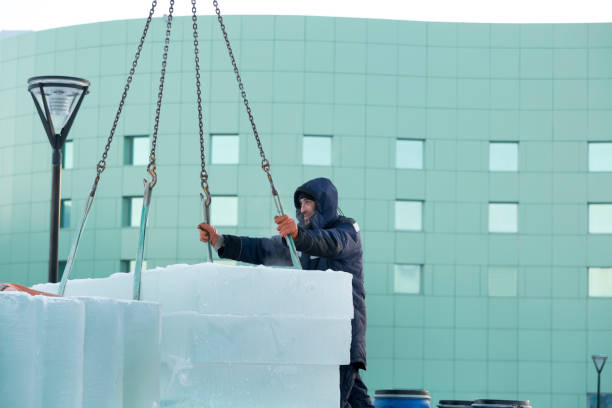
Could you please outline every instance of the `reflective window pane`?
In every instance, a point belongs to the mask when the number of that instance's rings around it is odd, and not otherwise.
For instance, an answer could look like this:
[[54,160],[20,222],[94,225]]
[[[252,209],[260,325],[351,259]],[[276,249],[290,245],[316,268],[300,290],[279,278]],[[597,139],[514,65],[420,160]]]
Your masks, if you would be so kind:
[[71,223],[71,217],[72,201],[69,199],[64,199],[66,200],[61,200],[60,217],[60,227],[63,228],[69,228]]
[[139,166],[144,165],[148,165],[149,161],[150,145],[149,137],[146,135],[142,135],[138,136],[126,136],[124,139],[124,164],[127,165]]
[[303,165],[319,165],[326,166],[331,165],[332,138],[329,136],[303,136]]
[[415,169],[423,169],[423,146],[424,144],[422,140],[406,140],[398,139],[396,142],[396,168]]
[[211,203],[211,223],[215,226],[234,226],[238,225],[238,197],[234,196],[213,196]]
[[503,171],[514,172],[518,171],[518,143],[510,142],[491,142],[489,145],[489,171]]
[[589,281],[588,286],[589,296],[594,297],[612,297],[612,268],[605,268],[593,267],[588,269],[588,279]]
[[399,265],[395,265],[394,276],[394,293],[417,294],[421,293],[421,265],[409,265],[401,264]]
[[518,230],[518,205],[515,203],[489,203],[489,232],[502,233],[516,233]]
[[405,230],[418,231],[422,230],[422,207],[423,203],[420,201],[396,201],[395,206],[395,229],[400,230]]
[[74,166],[74,145],[73,141],[69,140],[65,142],[62,152],[62,165],[63,169],[72,169]]
[[488,292],[489,296],[517,296],[517,288],[518,272],[516,268],[497,267],[489,268],[488,277]]
[[236,135],[212,135],[211,140],[211,162],[215,164],[237,164],[239,161],[239,137]]
[[596,234],[608,234],[612,233],[612,204],[589,204],[589,233]]
[[142,213],[143,197],[130,197],[130,211],[129,226],[134,227],[140,227],[140,222]]
[[612,143],[589,143],[589,171],[596,172],[608,172],[612,171]]
[[148,136],[141,137],[132,137],[132,162],[131,164],[135,166],[140,165],[148,165],[149,161],[150,145]]

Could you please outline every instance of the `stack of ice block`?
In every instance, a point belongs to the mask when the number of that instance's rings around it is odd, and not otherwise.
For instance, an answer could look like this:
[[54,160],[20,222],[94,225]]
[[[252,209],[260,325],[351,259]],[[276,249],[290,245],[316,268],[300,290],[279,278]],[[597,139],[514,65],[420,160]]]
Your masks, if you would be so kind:
[[[332,271],[307,271],[262,267],[231,266],[219,264],[200,264],[196,265],[175,265],[144,272],[142,283],[142,299],[160,302],[162,310],[161,385],[162,407],[299,407],[336,408],[339,403],[339,366],[350,362],[351,322],[353,316],[352,293],[352,274]],[[116,274],[104,279],[71,280],[67,287],[67,295],[90,295],[131,298],[132,274]],[[53,284],[37,285],[38,290],[57,291]]]
[[0,292],[0,406],[27,408],[101,407],[150,408],[159,402],[159,366],[158,361],[160,353],[160,308],[158,303],[128,301],[90,297],[72,298],[53,298],[14,292]]

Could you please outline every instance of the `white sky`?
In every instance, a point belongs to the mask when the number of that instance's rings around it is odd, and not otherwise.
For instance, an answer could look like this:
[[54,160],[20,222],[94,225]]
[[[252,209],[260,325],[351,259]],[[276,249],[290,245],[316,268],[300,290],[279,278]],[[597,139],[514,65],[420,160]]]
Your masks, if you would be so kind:
[[[612,0],[369,0],[223,0],[219,0],[222,14],[260,14],[359,17],[408,20],[463,22],[522,22],[527,23],[548,22],[612,22]],[[151,0],[105,0],[99,1],[83,0],[3,0],[0,15],[0,30],[37,30],[95,22],[147,17]],[[191,0],[175,0],[175,15],[186,15],[191,13]],[[199,14],[213,14],[212,0],[199,1]],[[169,0],[158,0],[156,16],[167,13]]]

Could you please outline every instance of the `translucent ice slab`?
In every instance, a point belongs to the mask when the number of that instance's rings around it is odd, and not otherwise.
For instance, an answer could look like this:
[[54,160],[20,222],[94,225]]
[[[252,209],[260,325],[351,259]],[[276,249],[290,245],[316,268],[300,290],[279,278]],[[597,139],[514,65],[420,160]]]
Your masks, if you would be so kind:
[[82,407],[95,408],[102,407],[149,408],[159,403],[160,321],[159,303],[126,301],[101,298],[53,298],[13,292],[0,292],[0,407],[39,408]]
[[339,385],[339,366],[307,365],[222,364],[193,364],[187,361],[177,362],[162,365],[162,381],[165,385],[161,407],[184,408],[191,407],[208,408],[337,408],[340,400]]
[[[204,263],[195,265],[172,265],[147,271],[143,274],[142,289],[142,299],[161,302],[163,314],[178,311],[195,311],[208,314],[263,315],[277,315],[281,314],[336,318],[353,318],[352,289],[352,275],[344,272],[332,271],[308,271],[265,267],[238,266]],[[66,296],[103,296],[122,299],[131,299],[133,274],[118,273],[102,279],[88,279],[72,280],[67,284]],[[40,284],[33,287],[38,290],[57,293],[57,284]]]
[[350,359],[351,323],[349,319],[331,319],[292,317],[262,317],[197,314],[193,312],[179,312],[164,315],[162,326],[162,359],[176,358],[197,363],[229,362],[283,364],[314,364],[333,365],[348,364]]

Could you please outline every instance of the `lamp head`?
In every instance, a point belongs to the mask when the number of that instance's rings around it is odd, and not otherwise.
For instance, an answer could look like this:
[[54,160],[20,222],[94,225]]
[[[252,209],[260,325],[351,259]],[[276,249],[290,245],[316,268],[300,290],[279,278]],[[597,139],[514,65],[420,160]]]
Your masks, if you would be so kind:
[[[32,96],[41,119],[51,141],[51,140],[60,134],[64,140],[72,124],[75,115],[85,94],[88,93],[89,81],[84,79],[64,76],[36,76],[28,79],[28,90]],[[58,148],[62,146],[52,146]]]
[[592,358],[597,371],[599,373],[601,372],[603,368],[608,357],[607,355],[593,355]]

